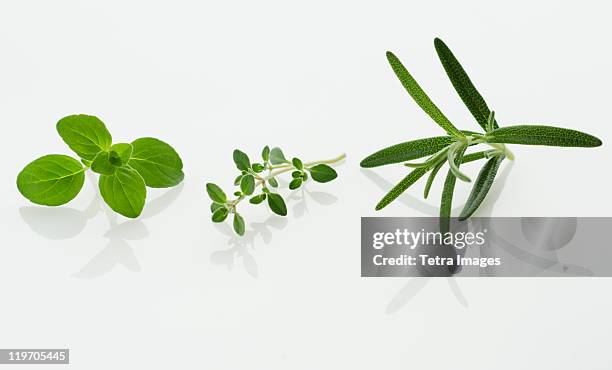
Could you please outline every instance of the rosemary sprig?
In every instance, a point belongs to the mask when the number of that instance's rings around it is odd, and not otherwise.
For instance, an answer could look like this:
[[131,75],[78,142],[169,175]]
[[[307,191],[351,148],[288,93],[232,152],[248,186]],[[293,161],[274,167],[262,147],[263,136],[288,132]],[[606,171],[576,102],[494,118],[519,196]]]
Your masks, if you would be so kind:
[[[361,166],[367,168],[403,162],[405,166],[415,168],[388,192],[376,206],[376,211],[384,208],[427,173],[429,173],[423,196],[427,198],[436,175],[447,162],[449,167],[443,188],[440,209],[440,222],[441,230],[448,230],[451,214],[453,196],[456,178],[470,183],[470,178],[460,170],[460,164],[483,159],[488,159],[482,168],[473,186],[471,193],[459,218],[465,220],[474,214],[485,198],[490,189],[499,168],[504,159],[513,160],[514,155],[505,144],[539,145],[565,147],[597,147],[602,144],[601,140],[587,133],[565,128],[537,125],[525,125],[509,126],[500,128],[493,112],[477,90],[467,74],[447,45],[436,37],[434,44],[438,56],[454,88],[482,130],[482,133],[457,129],[430,99],[395,55],[387,51],[387,58],[393,70],[405,89],[415,101],[448,135],[413,140],[382,149],[362,160]],[[467,148],[484,144],[490,149],[466,154]],[[406,162],[426,157],[426,160],[417,163]]]

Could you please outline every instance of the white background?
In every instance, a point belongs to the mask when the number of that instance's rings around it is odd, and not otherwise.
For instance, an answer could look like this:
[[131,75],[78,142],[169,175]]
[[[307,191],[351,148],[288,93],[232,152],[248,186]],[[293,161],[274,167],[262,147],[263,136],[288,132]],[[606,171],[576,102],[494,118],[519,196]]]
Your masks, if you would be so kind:
[[[0,274],[0,348],[71,348],[71,368],[290,369],[382,368],[387,369],[519,369],[611,369],[609,346],[612,334],[609,278],[412,280],[399,278],[360,279],[359,217],[434,215],[440,193],[439,179],[428,201],[421,203],[422,183],[379,214],[372,210],[378,200],[406,171],[399,165],[364,172],[357,165],[362,158],[383,146],[443,132],[410,100],[387,64],[384,53],[392,49],[451,120],[464,129],[477,128],[446,77],[433,48],[433,37],[442,37],[459,58],[502,124],[545,123],[585,130],[603,139],[604,146],[594,149],[562,149],[513,146],[517,159],[494,208],[490,201],[481,214],[501,216],[609,216],[610,164],[610,42],[609,1],[588,1],[308,2],[268,1],[3,1],[0,6],[0,121],[3,126]],[[116,142],[152,135],[172,144],[184,159],[186,177],[182,188],[151,192],[142,218],[132,221],[106,213],[89,178],[81,194],[67,206],[51,209],[31,206],[17,191],[14,177],[28,162],[46,153],[71,153],[54,130],[57,119],[76,112],[97,115],[107,124]],[[337,168],[340,178],[329,184],[309,184],[305,203],[292,199],[286,221],[272,216],[261,206],[242,209],[250,231],[245,239],[232,238],[211,223],[203,184],[211,180],[228,189],[235,175],[230,152],[237,147],[255,156],[265,144],[282,146],[287,154],[310,160],[348,153],[348,160]],[[470,186],[461,184],[455,199],[465,199]]]

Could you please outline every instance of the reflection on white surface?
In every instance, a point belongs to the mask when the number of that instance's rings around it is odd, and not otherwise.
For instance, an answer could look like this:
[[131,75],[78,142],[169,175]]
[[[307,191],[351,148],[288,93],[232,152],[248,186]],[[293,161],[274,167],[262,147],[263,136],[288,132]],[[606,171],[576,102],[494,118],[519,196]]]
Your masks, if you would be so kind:
[[[427,284],[431,278],[429,277],[413,277],[409,281],[396,295],[387,306],[386,313],[391,314],[397,312],[416,296]],[[514,162],[507,162],[503,170],[494,183],[488,195],[481,205],[475,216],[486,217],[491,215],[494,204],[498,199],[504,187]],[[439,216],[439,209],[405,192],[396,200],[429,216],[434,217]],[[361,173],[387,193],[394,185],[373,171],[366,169],[361,169]],[[450,289],[459,304],[465,307],[469,306],[467,299],[462,292],[455,278],[451,276],[447,278]],[[464,207],[462,205],[452,210],[452,214],[456,214]]]
[[226,266],[227,270],[232,270],[239,259],[242,260],[242,264],[245,271],[254,278],[258,278],[258,267],[254,256],[249,252],[255,249],[258,239],[268,245],[272,240],[272,234],[274,230],[282,230],[287,226],[289,217],[301,218],[304,214],[310,212],[308,207],[310,200],[320,205],[327,206],[336,203],[339,199],[334,195],[326,192],[318,191],[309,191],[306,184],[300,188],[292,192],[286,200],[288,206],[293,204],[292,209],[288,216],[283,217],[272,214],[263,222],[253,222],[249,223],[244,235],[240,236],[235,233],[228,222],[216,223],[214,225],[218,231],[229,237],[227,244],[230,248],[212,252],[210,256],[210,260],[213,265],[222,266]]
[[[136,256],[128,241],[141,240],[149,236],[149,231],[143,221],[158,214],[167,208],[177,199],[184,187],[183,182],[177,186],[168,190],[162,195],[146,203],[142,215],[137,219],[131,219],[118,223],[119,216],[104,204],[100,195],[97,191],[89,206],[83,211],[65,206],[54,207],[30,206],[20,208],[20,214],[22,218],[34,232],[47,239],[54,240],[68,239],[76,236],[84,230],[88,220],[94,217],[102,210],[109,221],[109,228],[103,235],[108,241],[102,250],[95,256],[79,271],[73,274],[74,277],[88,279],[100,277],[113,270],[116,265],[121,265],[133,272],[139,272],[141,269]],[[88,178],[95,183],[92,175]]]

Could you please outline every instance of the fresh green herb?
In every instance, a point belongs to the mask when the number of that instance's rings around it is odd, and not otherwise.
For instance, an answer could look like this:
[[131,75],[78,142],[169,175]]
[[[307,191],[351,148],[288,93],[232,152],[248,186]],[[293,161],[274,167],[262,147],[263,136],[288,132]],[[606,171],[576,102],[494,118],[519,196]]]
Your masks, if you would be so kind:
[[[589,134],[574,130],[556,127],[536,125],[526,125],[510,126],[500,128],[495,116],[449,48],[437,37],[434,41],[436,51],[451,82],[460,97],[483,131],[482,133],[457,129],[444,115],[430,99],[394,54],[387,52],[387,58],[393,70],[404,87],[415,101],[440,127],[446,131],[447,135],[414,140],[394,145],[376,152],[361,161],[361,166],[368,168],[403,162],[405,166],[415,168],[386,194],[376,206],[376,210],[382,209],[398,197],[408,188],[429,172],[424,194],[426,199],[436,175],[446,162],[450,166],[443,187],[440,210],[440,225],[442,230],[448,230],[455,184],[457,179],[467,182],[472,180],[460,170],[460,164],[484,159],[488,159],[478,175],[464,209],[458,218],[463,221],[473,215],[485,198],[504,159],[514,160],[514,156],[504,144],[543,145],[565,147],[597,147],[602,144],[601,140]],[[465,153],[467,149],[481,144],[487,145],[492,149],[471,153]],[[424,161],[418,163],[406,162],[425,157]]]
[[310,178],[317,182],[323,183],[331,181],[337,177],[337,172],[329,165],[341,162],[345,157],[344,153],[335,159],[305,162],[298,158],[287,160],[281,149],[277,147],[270,149],[267,145],[261,152],[262,163],[252,163],[247,154],[239,150],[234,150],[233,157],[236,167],[240,173],[234,181],[234,185],[239,187],[239,191],[234,192],[235,198],[230,199],[220,187],[213,183],[206,183],[206,190],[209,197],[213,202],[210,207],[213,222],[223,222],[229,214],[233,214],[233,226],[236,233],[242,236],[245,232],[245,221],[237,209],[239,203],[248,198],[250,204],[256,205],[266,202],[269,209],[274,213],[281,216],[287,216],[287,207],[284,199],[276,190],[279,185],[276,177],[285,173],[291,173],[291,180],[288,186],[290,190],[298,189]]
[[157,139],[151,138],[141,138],[129,143],[121,143],[113,144],[111,135],[102,121],[96,117],[85,115],[72,115],[63,118],[56,124],[57,131],[67,145],[81,158],[81,162],[69,156],[56,154],[43,156],[26,165],[17,178],[17,186],[22,195],[34,203],[49,206],[56,206],[64,204],[75,198],[83,186],[85,171],[89,169],[100,174],[99,187],[102,197],[112,210],[127,217],[134,218],[140,215],[144,207],[146,196],[146,187],[162,188],[175,186],[183,180],[182,162],[179,156],[171,146]]

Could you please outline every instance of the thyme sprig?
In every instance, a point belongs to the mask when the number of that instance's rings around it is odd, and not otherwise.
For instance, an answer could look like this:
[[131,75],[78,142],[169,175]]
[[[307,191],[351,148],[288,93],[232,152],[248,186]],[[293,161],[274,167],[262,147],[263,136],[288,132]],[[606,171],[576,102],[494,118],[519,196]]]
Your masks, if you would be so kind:
[[271,211],[278,215],[287,216],[287,208],[284,199],[276,190],[279,186],[277,179],[279,175],[291,172],[291,180],[288,186],[290,190],[298,189],[310,178],[317,182],[324,183],[334,180],[337,176],[336,172],[330,165],[341,161],[346,157],[345,153],[333,159],[304,162],[296,156],[289,161],[279,147],[271,149],[266,145],[261,154],[262,162],[251,163],[250,159],[247,154],[237,149],[233,153],[234,162],[240,173],[234,180],[234,185],[240,188],[233,193],[235,198],[229,198],[219,186],[213,183],[206,183],[206,190],[212,201],[211,208],[212,222],[223,222],[229,215],[233,214],[233,227],[235,232],[242,236],[245,232],[245,224],[244,219],[238,211],[238,205],[248,198],[249,203],[256,205],[266,201]]

